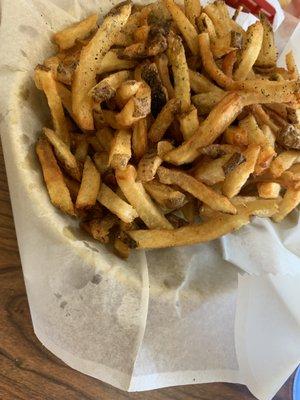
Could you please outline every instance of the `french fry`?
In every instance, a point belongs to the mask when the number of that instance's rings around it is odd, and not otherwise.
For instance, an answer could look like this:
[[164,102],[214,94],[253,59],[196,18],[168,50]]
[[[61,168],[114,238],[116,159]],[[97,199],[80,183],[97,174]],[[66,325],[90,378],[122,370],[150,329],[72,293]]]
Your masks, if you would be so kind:
[[185,227],[178,228],[171,231],[166,229],[142,230],[133,230],[128,232],[128,234],[136,243],[136,247],[139,249],[149,249],[171,247],[201,243],[211,241],[240,228],[249,223],[249,215],[245,214],[240,215],[223,215],[219,217],[200,224],[189,225]]
[[180,100],[174,98],[169,100],[158,115],[154,121],[149,131],[149,135],[148,135],[150,140],[155,143],[161,140],[167,130],[171,124],[174,119],[174,115],[179,112],[180,106]]
[[279,183],[273,182],[261,182],[257,184],[258,193],[260,197],[265,198],[276,198],[279,196],[281,188],[281,186]]
[[247,116],[239,122],[239,126],[245,131],[247,132],[248,144],[254,144],[262,146],[267,144],[267,139],[263,132],[259,127],[255,119],[255,117],[251,114]]
[[40,90],[43,90],[47,98],[48,104],[50,109],[54,127],[57,135],[69,146],[70,138],[65,117],[61,99],[58,93],[57,85],[52,74],[51,70],[45,67],[38,65],[35,69],[35,77],[34,77],[36,85]]
[[300,152],[291,150],[292,151],[285,151],[279,154],[272,162],[270,166],[270,171],[273,177],[280,177],[281,174],[285,171],[289,169],[294,163],[299,162],[300,158]]
[[219,158],[208,161],[202,163],[200,162],[198,166],[194,169],[193,175],[196,179],[210,186],[220,182],[224,181],[225,177],[225,173],[224,172],[223,167],[230,158],[232,154],[228,154]]
[[138,165],[137,174],[137,179],[143,182],[148,182],[152,180],[153,180],[158,168],[162,163],[162,159],[158,156],[156,152],[149,152],[151,153],[146,153],[140,160]]
[[188,140],[196,131],[199,127],[199,122],[197,110],[193,105],[186,111],[188,112],[179,115],[178,119],[180,124],[180,128],[183,135],[184,140]]
[[109,237],[111,229],[117,224],[117,219],[114,215],[110,214],[105,215],[102,219],[93,219],[89,221],[83,222],[81,225],[83,228],[85,230],[96,240],[103,244],[105,244],[109,243]]
[[128,80],[124,82],[123,82],[117,90],[116,93],[116,100],[117,104],[121,107],[125,106],[129,99],[133,97],[137,92],[141,86],[143,84],[139,81],[135,80]]
[[100,175],[94,164],[88,156],[85,161],[83,171],[81,183],[78,195],[76,201],[76,209],[86,209],[90,208],[96,204],[97,197],[100,187],[101,180]]
[[57,135],[53,130],[47,128],[43,128],[43,132],[51,144],[53,145],[55,153],[60,162],[62,163],[69,174],[76,180],[80,181],[81,177],[81,172],[78,165],[77,161],[74,155],[70,152],[69,148]]
[[[117,118],[118,113],[115,111],[103,109],[100,114],[102,119],[105,123],[107,125],[112,128],[117,130],[125,128],[124,127],[124,126],[118,122],[116,116]],[[103,128],[103,125],[102,126]]]
[[147,40],[150,29],[150,26],[148,25],[144,25],[136,29],[133,33],[134,38],[135,42],[146,42]]
[[196,198],[208,205],[212,208],[223,212],[235,214],[236,210],[234,206],[233,206],[227,198],[219,194],[201,182],[197,180],[193,177],[185,173],[178,170],[168,169],[164,167],[159,167],[158,172],[158,176],[161,183],[168,184],[174,184],[180,187],[185,191],[189,193]]
[[121,258],[127,260],[130,254],[130,249],[129,245],[117,237],[114,241],[114,252]]
[[172,0],[165,0],[165,3],[173,19],[185,40],[191,51],[193,55],[198,55],[198,42],[197,38],[198,34],[195,28],[185,15],[178,5]]
[[74,46],[78,40],[85,39],[92,31],[96,29],[97,26],[98,16],[97,14],[93,14],[81,21],[70,26],[63,30],[58,32],[53,35],[53,41],[59,46],[60,50],[68,49]]
[[143,185],[149,194],[158,204],[166,209],[170,209],[173,210],[181,208],[184,204],[188,201],[185,195],[181,192],[172,188],[172,187],[163,184],[154,178],[153,180],[148,182],[144,182]]
[[274,40],[274,35],[273,31],[272,26],[267,17],[265,13],[260,13],[259,17],[263,28],[263,36],[262,45],[258,56],[255,62],[256,67],[257,66],[266,68],[271,67],[276,65],[277,57],[277,51]]
[[236,202],[234,197],[232,201],[236,206],[239,214],[245,213],[245,212],[249,215],[257,216],[262,218],[271,217],[277,213],[278,209],[278,202],[279,202],[278,198],[274,199],[254,199],[246,199],[246,201],[241,200],[243,196],[239,196],[241,197]]
[[120,70],[131,69],[135,67],[137,63],[137,60],[133,60],[118,58],[122,55],[123,51],[122,49],[110,49],[104,56],[100,64],[95,66],[97,75],[101,75],[107,73],[109,73]]
[[72,106],[73,112],[76,116],[80,126],[82,129],[93,130],[94,126],[92,110],[92,100],[88,95],[89,92],[96,83],[96,79],[97,71],[105,54],[113,44],[117,35],[125,24],[131,12],[131,3],[121,3],[121,5],[117,6],[114,11],[110,12],[106,17],[95,35],[88,44],[81,52],[79,63],[75,71],[72,87]]
[[193,223],[197,215],[197,211],[196,209],[197,203],[196,205],[197,201],[195,198],[190,198],[181,208],[180,210],[182,213],[185,219],[188,223]]
[[80,162],[84,162],[86,158],[87,157],[89,144],[85,137],[77,141],[76,146],[75,154],[74,154],[77,161]]
[[291,211],[297,207],[300,202],[300,189],[296,190],[291,189],[287,189],[282,200],[279,204],[279,208],[277,214],[273,215],[273,219],[275,222],[279,222],[283,220],[284,217],[288,215]]
[[204,93],[200,93],[193,96],[192,97],[192,102],[196,107],[200,115],[204,115],[209,113],[216,105],[220,101],[225,97],[227,92],[223,92],[213,91],[212,92]]
[[189,69],[189,73],[190,83],[191,89],[196,93],[203,93],[216,92],[220,94],[220,96],[223,92],[225,94],[222,89],[217,86],[207,78],[205,76],[198,72]]
[[110,149],[109,158],[109,164],[114,168],[125,169],[131,157],[131,133],[127,130],[118,130],[112,141]]
[[128,70],[124,70],[112,74],[107,77],[103,79],[98,83],[91,89],[90,94],[94,101],[99,102],[105,101],[110,99],[115,96],[116,92],[118,88],[122,83],[130,78],[130,73]]
[[165,229],[172,229],[172,226],[159,210],[146,192],[141,182],[135,182],[136,174],[135,168],[131,165],[129,165],[123,170],[116,170],[116,177],[118,184],[125,196],[129,202],[135,209],[139,216],[147,226],[150,229],[160,228]]
[[196,19],[200,16],[201,12],[201,6],[199,1],[197,0],[185,0],[184,3],[185,8],[185,12],[186,16],[190,22],[194,27],[197,32],[197,28]]
[[255,104],[251,106],[252,111],[258,123],[260,123],[260,125],[266,125],[270,127],[273,132],[277,132],[279,128],[273,121],[263,108],[262,106],[258,104]]
[[167,101],[167,95],[166,90],[163,86],[155,63],[145,63],[141,69],[141,79],[147,83],[151,89],[151,113],[155,119],[165,105]]
[[101,183],[100,190],[97,197],[97,200],[110,211],[123,221],[127,223],[131,223],[138,216],[134,208],[129,204],[123,200],[115,193],[104,183]]
[[109,163],[109,156],[107,152],[103,151],[104,152],[95,153],[93,157],[94,162],[98,170],[101,174],[105,173],[110,168]]
[[40,137],[37,143],[36,147],[36,151],[42,168],[44,179],[46,184],[50,199],[53,205],[58,208],[62,210],[63,212],[72,216],[75,215],[74,208],[70,195],[70,193],[66,185],[61,171],[58,165],[52,150],[51,146],[46,137]]
[[223,184],[223,192],[226,197],[231,198],[237,195],[240,191],[242,187],[246,182],[250,175],[254,170],[258,156],[260,151],[260,146],[252,145],[247,148],[244,153],[245,161],[239,165],[234,169],[227,175]]
[[172,69],[174,78],[174,90],[175,96],[181,103],[181,111],[184,112],[189,108],[190,104],[190,91],[189,72],[186,60],[184,48],[181,40],[179,36],[170,33],[168,37],[168,44],[169,46],[167,52]]
[[231,144],[212,144],[201,148],[199,154],[208,156],[215,159],[216,158],[221,157],[224,155],[228,154],[232,155],[232,154],[241,152],[243,149],[243,147]]
[[299,79],[299,74],[297,66],[292,51],[290,51],[290,52],[286,54],[286,64],[290,79],[295,80]]
[[96,131],[96,136],[100,144],[104,149],[107,152],[109,152],[111,148],[111,146],[114,136],[112,131],[109,127],[105,127]]
[[249,143],[248,138],[248,134],[246,130],[239,126],[231,126],[226,129],[226,130],[224,134],[224,139],[225,139],[227,143],[238,146],[247,146]]
[[233,69],[235,64],[237,60],[237,54],[236,50],[234,50],[225,55],[225,56],[222,63],[222,68],[225,75],[232,79],[233,75]]
[[155,58],[155,62],[163,85],[166,89],[167,90],[169,99],[173,98],[175,94],[174,93],[174,89],[171,83],[168,65],[168,58],[165,54],[161,54]]
[[136,122],[133,127],[132,140],[132,148],[133,154],[136,159],[137,160],[139,160],[143,157],[147,150],[148,144],[147,122],[147,118],[143,118]]
[[159,141],[157,144],[157,153],[159,157],[163,159],[165,154],[174,149],[174,147],[171,142],[170,142],[166,140],[162,140],[164,141]]
[[236,93],[230,93],[221,100],[214,108],[203,123],[199,127],[192,137],[186,141],[179,147],[171,151],[164,156],[164,160],[174,164],[179,165],[193,161],[199,154],[199,149],[213,143],[216,139],[234,120],[241,111],[243,107],[242,98]]

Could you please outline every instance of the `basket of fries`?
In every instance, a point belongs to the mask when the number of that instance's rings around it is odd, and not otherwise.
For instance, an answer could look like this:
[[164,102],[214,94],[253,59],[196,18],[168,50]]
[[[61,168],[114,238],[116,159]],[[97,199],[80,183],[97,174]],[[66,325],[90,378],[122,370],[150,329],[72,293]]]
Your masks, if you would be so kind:
[[[112,6],[106,2],[100,14],[91,1],[81,6],[79,14],[72,17],[72,1],[59,8],[50,2],[34,0],[28,2],[28,11],[17,28],[11,26],[9,18],[19,0],[4,1],[2,33],[9,31],[18,51],[13,55],[7,44],[2,44],[3,61],[4,92],[7,97],[3,126],[9,133],[3,140],[17,231],[31,310],[36,334],[48,348],[73,367],[123,389],[140,390],[175,384],[221,380],[245,383],[262,399],[264,390],[271,394],[286,375],[273,382],[273,375],[284,352],[279,345],[274,366],[257,387],[253,382],[261,373],[259,351],[255,360],[256,378],[252,377],[246,364],[242,320],[238,317],[236,343],[233,335],[238,267],[248,273],[239,282],[238,315],[246,310],[241,305],[252,284],[261,304],[268,304],[260,285],[272,285],[274,298],[280,293],[296,293],[300,245],[295,236],[300,198],[300,87],[299,74],[292,52],[287,53],[285,67],[276,66],[278,57],[272,26],[265,13],[245,30],[238,24],[240,9],[231,17],[223,0],[201,6],[198,0],[186,0],[182,6],[173,0],[164,0],[149,4],[133,4],[128,1]],[[179,333],[162,349],[156,335],[165,323],[166,340],[173,328]],[[201,325],[193,317],[194,312],[202,322],[208,309],[212,320]],[[185,357],[175,356],[177,343],[183,343]],[[286,310],[272,304],[272,312],[285,315]],[[155,368],[148,367],[158,354],[162,355]],[[265,357],[275,348],[265,345]],[[189,371],[185,375],[178,380],[178,371]],[[295,329],[288,326],[286,335],[292,335]],[[33,41],[43,29],[46,34]],[[197,360],[191,355],[196,347]],[[224,320],[229,327],[223,332]]]

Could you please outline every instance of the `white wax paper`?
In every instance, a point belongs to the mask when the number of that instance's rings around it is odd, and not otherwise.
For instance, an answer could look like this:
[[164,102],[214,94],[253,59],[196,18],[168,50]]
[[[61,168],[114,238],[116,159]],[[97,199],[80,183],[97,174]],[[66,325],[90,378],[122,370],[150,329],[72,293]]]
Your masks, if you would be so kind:
[[134,251],[127,262],[123,262],[79,230],[74,220],[64,216],[52,207],[48,198],[34,150],[34,144],[42,126],[51,123],[44,95],[35,88],[32,78],[34,66],[55,50],[49,41],[53,32],[95,11],[106,12],[115,4],[109,1],[63,0],[1,0],[1,55],[0,66],[1,88],[1,134],[20,252],[32,318],[36,335],[46,347],[73,368],[125,390],[143,390],[173,385],[219,381],[245,383],[259,399],[270,399],[300,361],[300,328],[299,324],[300,282],[300,241],[299,212],[295,211],[281,225],[274,225],[269,220],[255,219],[252,224],[235,233],[208,244],[146,252]]

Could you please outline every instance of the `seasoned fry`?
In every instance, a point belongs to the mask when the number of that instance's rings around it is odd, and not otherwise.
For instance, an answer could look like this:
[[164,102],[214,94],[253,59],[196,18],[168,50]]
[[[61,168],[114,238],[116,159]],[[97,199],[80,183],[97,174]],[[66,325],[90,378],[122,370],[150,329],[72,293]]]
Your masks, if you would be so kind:
[[45,67],[38,65],[35,69],[35,81],[36,85],[39,89],[43,90],[47,98],[48,103],[53,121],[54,128],[58,136],[69,146],[70,138],[64,113],[61,100],[57,88],[57,84],[54,79],[51,70]]
[[75,215],[74,208],[70,195],[70,193],[66,185],[61,171],[54,156],[51,146],[46,137],[40,137],[37,143],[36,147],[36,151],[42,168],[44,179],[46,184],[50,199],[53,205],[58,208],[62,210],[63,212],[72,216]]
[[186,111],[188,112],[181,114],[178,118],[180,124],[180,128],[183,135],[184,140],[188,140],[196,131],[199,127],[199,122],[197,110],[193,105]]
[[169,62],[167,57],[166,54],[161,54],[155,58],[155,62],[159,72],[160,78],[164,87],[165,87],[168,93],[168,97],[171,99],[175,96],[174,91],[174,89],[171,83],[168,65]]
[[184,3],[185,9],[185,13],[187,17],[190,22],[194,27],[197,32],[197,28],[196,19],[200,16],[201,12],[201,6],[199,1],[197,0],[185,0]]
[[127,199],[137,212],[139,216],[147,226],[150,229],[155,229],[159,228],[164,229],[172,229],[172,226],[159,210],[146,192],[141,182],[135,182],[136,174],[135,168],[131,165],[129,165],[123,170],[116,170],[116,178],[119,186]]
[[285,194],[282,200],[279,204],[279,208],[277,214],[273,215],[273,219],[275,222],[279,222],[283,220],[283,218],[287,215],[296,207],[297,207],[300,202],[300,189],[296,190],[291,189],[287,189]]
[[60,48],[62,50],[68,49],[74,46],[78,40],[82,40],[86,38],[97,26],[98,16],[97,14],[93,14],[81,21],[70,26],[63,30],[58,32],[53,35],[53,40]]
[[157,142],[161,140],[169,126],[170,126],[174,118],[174,115],[179,112],[180,106],[180,100],[175,98],[168,101],[161,111],[157,116],[149,131],[149,139],[153,142]]
[[155,179],[151,180],[153,181],[148,182],[144,182],[143,185],[152,198],[160,205],[166,209],[170,209],[173,210],[181,208],[184,204],[188,201],[185,195],[179,191],[172,188],[172,187],[163,184]]
[[131,74],[128,70],[123,70],[110,75],[102,80],[98,83],[91,89],[90,94],[95,102],[100,102],[105,101],[110,99],[116,95],[116,91],[121,84],[125,81],[129,79]]
[[90,208],[95,205],[100,187],[101,180],[100,179],[100,175],[94,164],[90,158],[91,157],[87,157],[84,166],[83,170],[82,179],[78,195],[76,201],[76,209],[85,209]]
[[106,185],[103,183],[101,183],[100,191],[99,192],[97,198],[98,201],[109,210],[123,221],[127,223],[131,223],[138,216],[134,208],[129,204],[123,200]]
[[281,186],[279,183],[273,182],[261,182],[257,184],[257,186],[258,192],[260,197],[265,198],[276,198],[279,196],[281,188]]
[[189,70],[190,85],[192,90],[197,93],[203,93],[216,92],[220,94],[223,93],[225,94],[222,89],[217,86],[208,79],[203,75],[190,69]]
[[141,69],[141,79],[147,83],[151,89],[151,113],[155,119],[159,113],[165,105],[167,101],[166,89],[163,86],[155,63],[145,63]]
[[148,182],[152,180],[153,180],[158,168],[162,163],[162,159],[158,156],[156,152],[151,152],[144,155],[139,162],[137,172],[137,179],[143,182]]
[[147,120],[148,119],[144,118],[138,121],[134,124],[132,136],[132,149],[134,156],[136,160],[140,160],[146,152],[147,150],[148,143],[147,124]]
[[233,69],[235,64],[237,60],[237,53],[235,49],[227,54],[226,55],[223,60],[222,64],[222,68],[225,75],[232,79],[233,75]]
[[125,129],[117,131],[112,141],[109,156],[109,165],[114,168],[125,169],[131,157],[131,133]]
[[204,223],[191,225],[172,230],[161,229],[147,230],[133,230],[128,232],[129,236],[136,242],[136,247],[140,249],[149,249],[171,247],[201,243],[214,240],[224,235],[240,228],[249,223],[249,215],[245,214],[239,215],[223,215],[217,218],[212,219]]
[[175,98],[181,101],[181,111],[183,112],[187,110],[190,105],[190,91],[189,72],[186,60],[184,48],[181,40],[179,36],[170,33],[168,37],[168,44],[169,46],[167,52],[172,69],[174,78],[175,88],[174,86]]
[[277,51],[274,40],[274,35],[272,27],[265,13],[260,13],[259,18],[260,16],[260,21],[263,27],[263,36],[262,45],[258,56],[255,62],[256,66],[267,68],[267,67],[271,67],[276,65],[277,57]]
[[80,126],[82,129],[93,130],[94,128],[94,124],[92,110],[92,100],[88,95],[89,92],[96,83],[96,78],[98,67],[101,63],[105,54],[113,44],[117,35],[125,24],[131,12],[131,3],[122,3],[115,10],[107,15],[98,31],[88,44],[81,52],[79,63],[75,71],[72,87],[72,106],[73,112],[76,116]]
[[81,172],[78,165],[77,161],[74,155],[70,151],[68,147],[56,134],[53,130],[47,128],[43,128],[43,132],[51,144],[53,145],[55,153],[57,157],[71,176],[75,179],[80,181],[81,176]]
[[185,15],[178,5],[172,0],[164,0],[167,7],[173,19],[185,40],[191,51],[193,55],[198,55],[198,42],[197,38],[198,34],[195,28]]
[[196,180],[195,178],[185,173],[178,170],[168,169],[164,167],[159,167],[158,172],[158,176],[161,183],[168,184],[175,184],[180,187],[185,191],[191,194],[191,195],[207,204],[212,208],[223,212],[235,214],[236,210],[234,206],[233,206],[227,198],[219,194],[201,182]]
[[226,197],[231,198],[237,195],[240,191],[242,187],[246,182],[250,175],[254,170],[257,159],[260,151],[260,146],[253,145],[248,147],[248,148],[244,153],[245,161],[239,165],[232,171],[227,175],[223,184],[223,192]]

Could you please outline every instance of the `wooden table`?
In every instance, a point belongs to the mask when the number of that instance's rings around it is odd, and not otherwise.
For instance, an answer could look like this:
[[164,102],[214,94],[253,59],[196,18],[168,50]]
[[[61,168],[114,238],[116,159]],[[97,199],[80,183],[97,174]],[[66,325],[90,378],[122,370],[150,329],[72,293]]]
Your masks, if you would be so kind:
[[[0,148],[0,400],[120,400],[124,399],[147,400],[189,400],[193,399],[206,400],[253,400],[254,398],[245,386],[221,383],[183,386],[139,393],[129,393],[121,391],[71,369],[45,349],[35,336],[33,331],[23,279],[9,196],[1,145]],[[276,400],[292,400],[291,393],[293,379],[291,377],[275,397]]]

